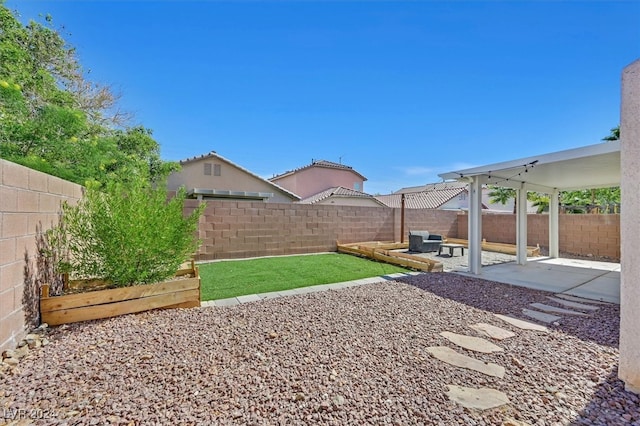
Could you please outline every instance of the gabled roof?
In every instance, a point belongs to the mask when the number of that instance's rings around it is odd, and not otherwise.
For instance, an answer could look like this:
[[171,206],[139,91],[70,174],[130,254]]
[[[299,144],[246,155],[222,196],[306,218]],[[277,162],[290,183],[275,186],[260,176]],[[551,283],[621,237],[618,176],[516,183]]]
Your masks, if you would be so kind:
[[284,193],[290,196],[296,200],[300,200],[301,197],[290,191],[268,180],[263,178],[228,159],[218,154],[214,151],[210,151],[209,153],[197,156],[178,161],[181,165],[210,158],[216,158],[227,163],[248,174],[255,178],[260,180],[264,182],[273,187],[279,191]]
[[382,203],[373,196],[369,194],[339,186],[340,187],[332,187],[306,198],[301,200],[299,203],[304,204],[312,204],[316,203],[333,196],[338,196],[344,198],[369,198],[377,202],[383,207],[385,205]]
[[[437,209],[452,199],[463,193],[467,193],[466,185],[463,187],[450,187],[450,188],[416,192],[409,192],[405,193],[405,208],[414,209]],[[401,208],[401,203],[402,193],[396,193],[374,197],[389,207],[396,208]]]
[[272,177],[268,180],[276,180],[295,173],[312,167],[316,167],[338,169],[350,171],[360,177],[364,182],[368,179],[362,175],[349,166],[325,160],[312,160],[312,163],[308,165],[292,170],[283,173]]

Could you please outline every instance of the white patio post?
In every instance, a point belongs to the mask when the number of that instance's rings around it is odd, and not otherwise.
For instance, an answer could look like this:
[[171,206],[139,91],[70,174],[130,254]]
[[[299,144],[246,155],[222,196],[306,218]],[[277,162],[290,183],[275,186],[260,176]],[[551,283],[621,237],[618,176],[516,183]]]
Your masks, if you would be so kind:
[[479,176],[474,176],[469,184],[468,237],[468,256],[469,272],[473,274],[481,274],[482,258],[482,184]]
[[527,192],[522,183],[521,188],[516,190],[517,209],[516,224],[517,229],[516,234],[517,259],[517,264],[521,265],[525,265],[527,261]]
[[622,77],[622,91],[620,135],[621,139],[621,184],[622,202],[620,235],[621,233],[621,287],[620,291],[621,311],[618,377],[625,382],[625,389],[640,394],[640,329],[638,325],[640,321],[640,280],[640,246],[637,239],[640,234],[640,222],[637,215],[640,210],[640,192],[637,187],[640,180],[640,59],[623,69]]
[[549,256],[552,258],[559,258],[559,189],[554,189],[549,196],[549,234]]

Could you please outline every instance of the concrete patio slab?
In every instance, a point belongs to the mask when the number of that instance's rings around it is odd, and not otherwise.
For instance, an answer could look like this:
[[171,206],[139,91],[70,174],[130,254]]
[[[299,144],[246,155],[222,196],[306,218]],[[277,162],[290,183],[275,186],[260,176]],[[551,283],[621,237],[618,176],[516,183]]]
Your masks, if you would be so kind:
[[562,294],[555,294],[556,297],[566,300],[570,301],[600,305],[609,305],[612,303],[610,302],[598,301],[596,300],[588,299],[561,293]]
[[[508,263],[483,267],[480,277],[488,280],[557,293],[564,293],[584,298],[610,302],[619,304],[620,296],[620,264],[603,262],[572,259],[540,257],[536,258],[529,258],[525,265],[519,265],[515,263]],[[471,276],[476,276],[465,271],[464,275]]]
[[609,272],[611,273],[599,277],[591,281],[566,291],[565,293],[571,295],[578,296],[583,298],[619,304],[620,302],[620,272]]

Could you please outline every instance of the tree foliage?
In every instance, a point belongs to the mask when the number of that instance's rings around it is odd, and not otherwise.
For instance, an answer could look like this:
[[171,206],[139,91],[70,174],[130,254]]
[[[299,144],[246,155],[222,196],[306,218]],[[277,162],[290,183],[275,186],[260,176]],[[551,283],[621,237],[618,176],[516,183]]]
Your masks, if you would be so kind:
[[0,1],[0,157],[82,184],[92,180],[104,184],[111,180],[130,180],[135,177],[150,181],[162,178],[178,166],[173,163],[162,162],[159,144],[153,139],[151,130],[138,126],[128,126],[127,116],[117,106],[118,97],[107,87],[88,81],[77,57],[75,48],[69,45],[58,30],[54,29],[52,19],[47,16],[44,23],[32,21],[25,25]]
[[605,141],[612,141],[619,140],[620,138],[620,126],[618,125],[610,130],[610,134],[606,136],[601,140]]

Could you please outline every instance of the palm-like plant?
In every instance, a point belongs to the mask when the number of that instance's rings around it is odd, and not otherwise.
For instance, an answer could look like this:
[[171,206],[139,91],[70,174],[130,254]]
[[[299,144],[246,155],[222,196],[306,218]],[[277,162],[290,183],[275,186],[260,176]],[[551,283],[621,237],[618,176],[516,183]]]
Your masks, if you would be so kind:
[[490,186],[491,191],[488,194],[492,203],[499,203],[503,205],[507,204],[512,198],[514,201],[513,213],[515,214],[517,210],[517,202],[516,195],[517,193],[515,189],[495,186]]
[[604,141],[612,141],[619,140],[620,138],[620,126],[618,125],[610,130],[610,134],[602,139]]

